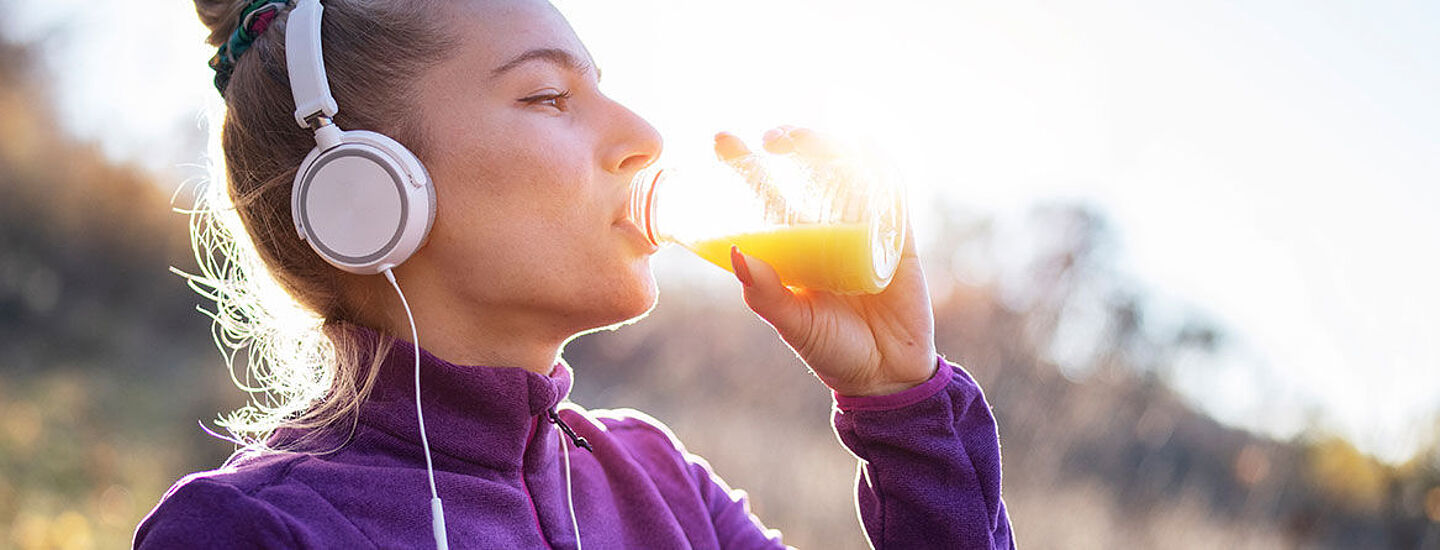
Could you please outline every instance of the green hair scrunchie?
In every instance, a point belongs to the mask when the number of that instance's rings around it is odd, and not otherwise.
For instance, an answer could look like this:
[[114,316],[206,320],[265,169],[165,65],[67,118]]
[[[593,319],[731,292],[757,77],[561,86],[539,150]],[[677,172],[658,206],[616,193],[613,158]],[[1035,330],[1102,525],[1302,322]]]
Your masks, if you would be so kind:
[[216,54],[209,60],[209,65],[215,72],[214,84],[223,97],[237,61],[242,54],[250,48],[256,38],[265,31],[276,16],[284,9],[289,6],[289,2],[270,0],[252,0],[239,14],[240,23],[225,43],[220,46]]

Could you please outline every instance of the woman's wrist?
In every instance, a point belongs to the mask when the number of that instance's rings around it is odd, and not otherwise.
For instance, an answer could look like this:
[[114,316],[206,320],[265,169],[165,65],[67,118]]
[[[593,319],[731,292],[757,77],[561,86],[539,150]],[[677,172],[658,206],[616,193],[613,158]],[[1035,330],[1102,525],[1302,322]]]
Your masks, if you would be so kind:
[[832,388],[836,395],[849,398],[873,397],[897,394],[919,386],[933,378],[938,369],[939,361],[939,354],[932,354],[928,362],[922,367],[908,367],[902,370],[896,369],[886,369],[914,373],[923,373],[923,375],[899,380],[883,380],[853,387],[839,388]]

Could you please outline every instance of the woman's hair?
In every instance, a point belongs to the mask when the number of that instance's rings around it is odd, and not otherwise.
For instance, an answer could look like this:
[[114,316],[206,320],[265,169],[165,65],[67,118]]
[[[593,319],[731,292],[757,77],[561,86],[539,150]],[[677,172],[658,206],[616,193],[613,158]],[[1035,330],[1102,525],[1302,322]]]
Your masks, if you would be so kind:
[[[280,14],[237,61],[223,94],[226,106],[220,138],[226,183],[224,194],[212,182],[198,193],[190,225],[199,274],[184,274],[192,288],[215,303],[213,333],[236,384],[252,396],[248,404],[217,421],[241,443],[260,447],[278,427],[308,428],[314,434],[353,414],[371,391],[380,364],[395,339],[389,334],[372,339],[359,329],[365,304],[345,292],[359,277],[327,264],[298,237],[291,215],[291,189],[296,170],[316,142],[310,130],[297,126],[286,66],[285,38],[287,14]],[[433,0],[326,0],[322,24],[324,64],[333,95],[341,109],[333,121],[341,128],[386,133],[425,159],[426,144],[411,102],[411,86],[422,70],[439,61],[451,42],[440,2]],[[234,33],[247,0],[194,0],[199,17],[211,31],[207,42],[218,47]],[[244,351],[243,364],[235,360]]]

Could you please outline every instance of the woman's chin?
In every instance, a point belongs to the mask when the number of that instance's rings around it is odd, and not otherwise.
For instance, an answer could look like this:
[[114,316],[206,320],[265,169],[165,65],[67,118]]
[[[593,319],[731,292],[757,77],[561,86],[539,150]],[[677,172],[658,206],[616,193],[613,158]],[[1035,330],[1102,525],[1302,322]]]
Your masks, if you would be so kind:
[[658,288],[654,279],[647,268],[643,277],[635,286],[630,288],[622,300],[618,301],[615,310],[619,313],[619,317],[610,324],[630,321],[645,316],[656,306],[658,298]]
[[614,327],[635,321],[647,315],[656,306],[658,295],[658,287],[647,266],[640,275],[624,284],[615,286],[600,299],[595,301],[596,305],[605,304],[591,311],[591,315],[586,315],[593,321],[588,323],[582,332],[587,332]]

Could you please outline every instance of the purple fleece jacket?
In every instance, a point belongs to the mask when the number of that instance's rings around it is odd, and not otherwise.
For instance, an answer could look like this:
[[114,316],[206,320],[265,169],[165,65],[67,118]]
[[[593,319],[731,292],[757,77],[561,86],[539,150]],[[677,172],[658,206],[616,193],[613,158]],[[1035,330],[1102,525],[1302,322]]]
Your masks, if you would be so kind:
[[[439,495],[443,500],[451,548],[576,548],[567,499],[558,430],[545,413],[557,406],[561,419],[594,446],[591,453],[567,441],[580,543],[591,549],[782,548],[779,531],[766,529],[749,511],[744,493],[732,490],[656,420],[634,410],[588,411],[564,401],[571,386],[571,369],[561,362],[548,377],[517,368],[471,367],[453,365],[421,351],[424,409]],[[240,452],[218,470],[191,474],[177,482],[136,530],[135,548],[434,548],[429,515],[430,495],[415,413],[413,347],[400,340],[389,355],[348,443],[328,455]],[[963,370],[942,360],[935,376],[923,385],[894,395],[858,398],[837,396],[832,418],[841,441],[864,465],[857,486],[860,515],[871,544],[878,548],[1012,548],[1011,532],[1001,495],[1000,455],[995,423],[978,386]]]

